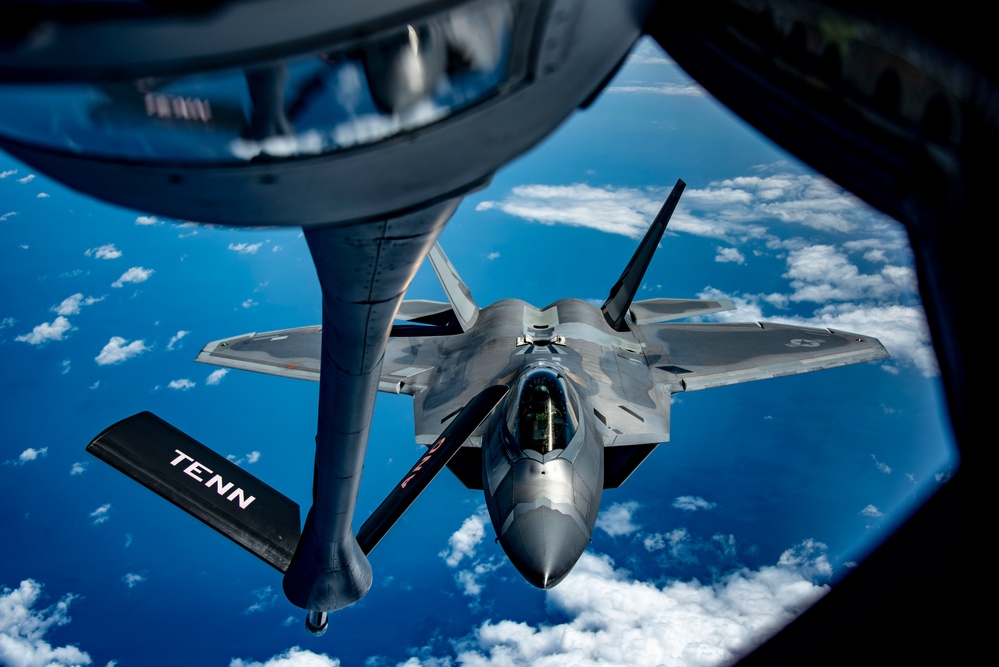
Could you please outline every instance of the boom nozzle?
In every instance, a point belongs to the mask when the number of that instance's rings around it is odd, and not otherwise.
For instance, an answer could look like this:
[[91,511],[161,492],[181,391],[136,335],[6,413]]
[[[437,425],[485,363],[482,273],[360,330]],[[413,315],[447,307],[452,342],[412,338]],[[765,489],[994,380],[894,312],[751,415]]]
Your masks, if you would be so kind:
[[305,625],[310,634],[317,637],[322,636],[328,628],[328,613],[323,611],[311,611],[306,615]]

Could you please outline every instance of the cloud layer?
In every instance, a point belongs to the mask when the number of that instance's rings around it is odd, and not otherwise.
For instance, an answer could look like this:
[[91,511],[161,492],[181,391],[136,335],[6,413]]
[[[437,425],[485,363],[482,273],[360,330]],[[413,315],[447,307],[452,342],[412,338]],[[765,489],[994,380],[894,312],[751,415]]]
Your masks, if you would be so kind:
[[87,653],[74,646],[54,647],[44,637],[51,628],[65,625],[70,622],[69,607],[76,597],[71,594],[65,595],[53,605],[44,609],[35,608],[42,594],[42,585],[31,579],[25,579],[14,589],[0,586],[0,664],[12,667],[54,667],[91,664],[91,658]]
[[[882,364],[889,370],[900,364],[913,366],[928,377],[938,373],[924,315],[918,299],[915,272],[902,228],[820,175],[790,173],[780,164],[757,167],[758,173],[715,181],[702,188],[687,188],[670,223],[669,231],[723,241],[729,245],[715,247],[715,262],[749,268],[760,256],[784,261],[783,290],[766,294],[737,294],[706,287],[699,298],[728,298],[737,304],[737,310],[716,316],[723,321],[767,320],[814,327],[825,327],[875,336],[883,342],[895,361]],[[576,184],[566,186],[535,184],[516,186],[502,199],[480,202],[475,210],[501,212],[533,222],[579,226],[635,238],[643,236],[669,190],[660,187],[644,189]]]
[[[756,570],[740,569],[718,578],[715,582],[673,581],[663,584],[631,580],[626,570],[616,568],[611,557],[586,552],[565,580],[546,594],[550,611],[569,620],[561,623],[532,625],[508,620],[483,622],[470,636],[456,643],[455,665],[476,666],[526,664],[542,666],[566,665],[641,666],[667,665],[701,667],[729,662],[752,649],[822,596],[829,587],[814,580],[829,576],[830,569],[822,544],[808,541],[784,552],[777,564]],[[440,664],[441,657],[423,660],[425,665]]]

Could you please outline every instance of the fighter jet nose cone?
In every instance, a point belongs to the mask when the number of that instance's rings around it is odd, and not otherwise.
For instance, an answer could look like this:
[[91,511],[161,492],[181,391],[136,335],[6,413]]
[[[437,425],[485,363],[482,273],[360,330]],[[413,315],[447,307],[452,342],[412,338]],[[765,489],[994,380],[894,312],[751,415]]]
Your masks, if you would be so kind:
[[500,541],[509,558],[521,574],[535,587],[546,589],[553,587],[566,576],[580,557],[588,542],[588,538],[571,517],[558,511],[542,506],[517,516]]

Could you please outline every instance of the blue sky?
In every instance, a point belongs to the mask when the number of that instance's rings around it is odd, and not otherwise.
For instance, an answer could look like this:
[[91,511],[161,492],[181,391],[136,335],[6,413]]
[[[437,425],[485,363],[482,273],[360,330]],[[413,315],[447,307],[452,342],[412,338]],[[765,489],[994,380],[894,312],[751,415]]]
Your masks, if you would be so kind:
[[[880,338],[893,356],[890,360],[673,397],[671,435],[622,488],[606,492],[593,543],[569,577],[550,592],[536,591],[520,578],[494,541],[481,498],[444,472],[371,555],[376,584],[360,603],[332,617],[328,635],[314,640],[302,628],[303,613],[282,599],[279,573],[83,451],[87,442],[110,423],[149,409],[308,507],[318,385],[234,371],[225,374],[191,361],[203,343],[226,336],[319,323],[319,287],[300,231],[222,229],[171,221],[90,201],[0,154],[0,414],[6,435],[0,447],[0,518],[6,547],[0,565],[0,664],[258,665],[717,664],[760,641],[826,591],[948,474],[956,462],[904,231],[756,135],[693,84],[653,45],[644,41],[599,100],[530,153],[499,172],[489,187],[466,197],[440,241],[480,305],[513,296],[542,307],[564,296],[602,301],[677,177],[689,184],[646,278],[641,297],[729,297],[740,307],[724,319],[783,321],[855,331]],[[417,457],[409,397],[381,395],[378,402],[357,511],[371,512]],[[426,266],[411,287],[411,298],[444,298]]]

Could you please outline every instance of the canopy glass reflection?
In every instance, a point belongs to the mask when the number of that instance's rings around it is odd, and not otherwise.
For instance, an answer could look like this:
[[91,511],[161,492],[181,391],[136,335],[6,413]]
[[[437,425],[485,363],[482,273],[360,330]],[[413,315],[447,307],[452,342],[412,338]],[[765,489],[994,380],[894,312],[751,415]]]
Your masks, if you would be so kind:
[[86,84],[25,84],[0,86],[0,133],[13,140],[58,151],[131,161],[224,164],[254,159],[322,155],[379,142],[431,124],[491,97],[509,83],[509,67],[515,11],[507,0],[490,0],[467,5],[383,32],[359,44],[334,45],[326,51],[257,66],[181,76]]

